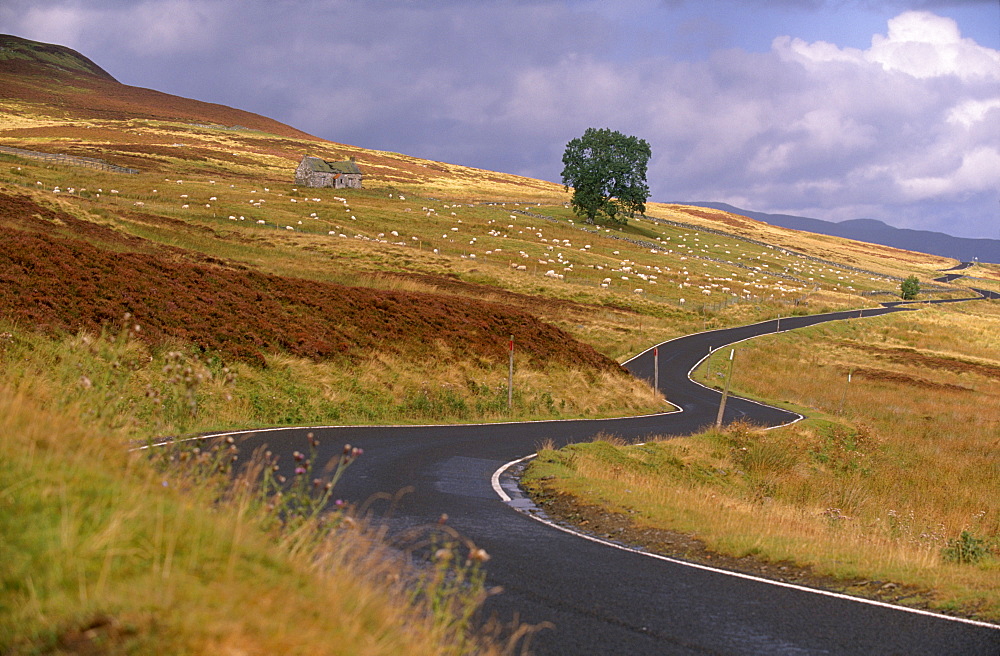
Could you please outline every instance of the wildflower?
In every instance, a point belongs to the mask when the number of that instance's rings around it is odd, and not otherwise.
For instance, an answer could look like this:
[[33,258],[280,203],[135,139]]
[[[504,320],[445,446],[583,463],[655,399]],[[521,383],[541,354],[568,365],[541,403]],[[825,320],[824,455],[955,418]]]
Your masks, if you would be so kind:
[[483,563],[489,560],[490,558],[489,554],[485,550],[481,548],[476,548],[471,550],[469,556],[469,560],[478,563]]
[[295,472],[295,474],[298,476],[302,475],[306,473],[306,468],[302,466],[296,467]]

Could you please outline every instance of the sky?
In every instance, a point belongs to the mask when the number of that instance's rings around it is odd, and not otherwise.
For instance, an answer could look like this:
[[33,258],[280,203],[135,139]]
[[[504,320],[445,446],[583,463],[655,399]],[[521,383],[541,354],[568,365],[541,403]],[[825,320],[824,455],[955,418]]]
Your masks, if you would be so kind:
[[648,179],[652,201],[719,201],[749,210],[800,215],[834,221],[870,217],[898,227],[943,231],[957,236],[1000,239],[1000,0],[0,0],[0,32],[75,48],[124,83],[257,112],[331,141],[560,182],[565,145],[590,127],[608,128],[645,139],[652,148]]

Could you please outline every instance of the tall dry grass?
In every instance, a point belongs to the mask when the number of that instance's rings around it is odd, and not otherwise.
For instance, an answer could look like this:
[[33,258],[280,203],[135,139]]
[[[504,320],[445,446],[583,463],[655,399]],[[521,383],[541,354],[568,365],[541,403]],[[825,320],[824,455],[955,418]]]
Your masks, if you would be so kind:
[[[485,593],[472,562],[474,547],[455,542],[456,559],[434,568],[449,575],[429,579],[400,554],[387,549],[380,534],[355,522],[312,519],[283,530],[259,493],[255,474],[232,481],[214,474],[214,461],[199,470],[122,449],[128,433],[87,427],[69,412],[45,410],[32,394],[5,386],[0,392],[0,575],[4,592],[0,602],[0,651],[6,654],[52,653],[389,654],[501,653],[503,646],[474,631],[471,621]],[[467,585],[447,587],[455,572],[466,579]]]
[[[535,476],[558,474],[558,487],[616,510],[629,510],[644,523],[697,534],[714,549],[737,556],[751,555],[812,565],[816,571],[845,579],[862,578],[909,584],[927,591],[910,601],[1000,620],[1000,470],[995,459],[1000,439],[1000,348],[992,337],[1000,333],[1000,305],[979,303],[942,307],[860,321],[843,322],[760,338],[739,346],[733,388],[757,398],[783,401],[813,417],[790,427],[764,432],[745,425],[641,446],[579,445],[564,452],[546,452]],[[955,552],[965,539],[982,550],[972,562],[962,562]],[[725,362],[712,362],[700,372],[704,380],[718,384]]]

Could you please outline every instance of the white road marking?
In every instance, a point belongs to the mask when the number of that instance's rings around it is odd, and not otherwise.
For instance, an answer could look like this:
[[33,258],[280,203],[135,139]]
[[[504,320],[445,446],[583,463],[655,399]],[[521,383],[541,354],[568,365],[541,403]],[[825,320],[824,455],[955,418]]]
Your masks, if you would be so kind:
[[[682,560],[608,541],[575,530],[523,510],[514,508],[519,513],[565,533],[605,546],[682,566],[770,585],[863,604],[986,628],[1000,630],[1000,625],[969,619],[941,614],[926,610],[913,608],[806,586],[764,578],[753,575]],[[505,503],[509,503],[513,500],[501,487],[499,481],[502,474],[512,466],[536,456],[536,454],[508,462],[494,472],[491,480],[494,490]]]

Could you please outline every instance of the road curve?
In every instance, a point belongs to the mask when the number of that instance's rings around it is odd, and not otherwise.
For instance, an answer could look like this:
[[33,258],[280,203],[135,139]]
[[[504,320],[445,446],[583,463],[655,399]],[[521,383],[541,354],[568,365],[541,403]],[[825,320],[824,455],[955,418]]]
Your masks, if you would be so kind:
[[[875,654],[1000,655],[1000,627],[912,613],[706,570],[600,544],[533,520],[500,500],[491,485],[491,475],[504,464],[533,452],[543,439],[558,445],[582,441],[600,433],[636,440],[655,434],[688,434],[714,422],[720,394],[690,381],[687,374],[711,349],[778,330],[777,320],[747,326],[706,332],[675,339],[659,346],[660,388],[682,411],[631,418],[472,425],[281,428],[238,434],[245,450],[265,444],[288,465],[295,450],[306,451],[306,432],[313,432],[321,442],[318,462],[337,456],[345,442],[364,448],[364,454],[348,471],[338,486],[338,496],[360,504],[381,494],[408,491],[395,502],[375,501],[372,510],[383,517],[391,532],[432,524],[447,513],[449,525],[490,552],[487,586],[503,586],[504,592],[488,600],[485,610],[502,620],[552,624],[533,639],[532,650],[538,654]],[[774,426],[799,419],[798,415],[733,397],[727,405],[726,422],[742,417]],[[904,308],[884,308],[780,319],[782,331],[827,321],[879,315]],[[652,348],[625,364],[634,375],[653,379]]]

